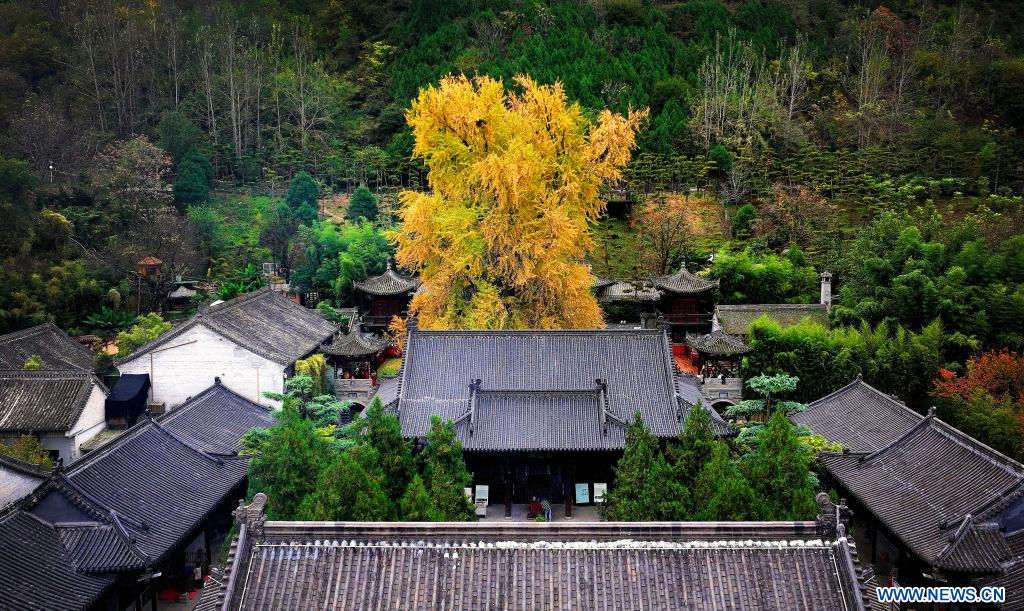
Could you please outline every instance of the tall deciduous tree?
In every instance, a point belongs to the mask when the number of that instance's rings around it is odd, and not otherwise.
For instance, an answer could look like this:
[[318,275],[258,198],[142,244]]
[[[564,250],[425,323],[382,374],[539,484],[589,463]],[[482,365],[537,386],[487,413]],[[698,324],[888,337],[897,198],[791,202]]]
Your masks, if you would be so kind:
[[422,467],[424,483],[441,519],[445,521],[468,521],[474,519],[473,507],[463,490],[471,484],[472,479],[463,460],[461,443],[457,440],[455,426],[449,421],[443,423],[439,417],[435,416],[431,420],[431,427],[427,435],[426,444],[419,457]]
[[419,271],[426,289],[415,297],[411,306],[423,328],[589,328],[602,326],[601,312],[590,290],[593,279],[582,260],[592,247],[590,229],[604,209],[597,190],[605,180],[618,180],[635,144],[635,130],[647,112],[631,112],[627,118],[603,110],[595,124],[586,119],[579,104],[569,104],[561,83],[543,87],[524,75],[515,79],[522,93],[506,92],[503,82],[486,77],[469,78],[448,76],[436,87],[423,88],[406,115],[415,139],[413,155],[423,160],[429,171],[430,192],[402,191],[401,229],[396,235],[400,264]]

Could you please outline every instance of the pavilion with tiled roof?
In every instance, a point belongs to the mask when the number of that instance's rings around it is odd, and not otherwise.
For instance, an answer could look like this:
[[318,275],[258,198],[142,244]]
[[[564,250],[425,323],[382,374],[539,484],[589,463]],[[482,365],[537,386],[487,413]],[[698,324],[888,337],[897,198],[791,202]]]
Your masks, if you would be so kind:
[[407,523],[266,521],[266,495],[257,494],[252,504],[236,511],[240,526],[224,575],[202,597],[197,610],[243,611],[272,608],[281,610],[321,608],[442,609],[469,611],[481,609],[604,609],[653,611],[731,609],[865,611],[870,603],[856,549],[845,536],[845,527],[824,515],[835,510],[825,495],[821,520],[798,522],[695,522]]
[[0,336],[0,369],[13,370],[21,370],[29,358],[38,356],[41,361],[40,370],[76,370],[93,371],[93,354],[53,323],[47,323],[37,326]]
[[360,282],[353,283],[353,288],[360,294],[360,308],[363,313],[362,324],[369,328],[386,328],[393,317],[405,318],[413,294],[420,286],[420,279],[410,276],[406,276],[396,273],[389,259],[385,272]]
[[705,332],[710,331],[711,315],[714,305],[715,295],[719,287],[719,281],[710,279],[691,273],[684,266],[674,273],[666,275],[656,276],[651,279],[653,286],[661,292],[655,309],[672,328],[682,334],[688,331]]
[[237,455],[240,437],[253,426],[269,426],[275,421],[268,411],[217,385],[162,420],[146,419],[68,468],[58,468],[32,493],[0,512],[0,608],[78,609],[95,608],[122,608],[136,601],[147,585],[146,576],[161,572],[170,584],[183,567],[176,564],[175,556],[200,534],[209,532],[218,513],[225,512],[239,494],[247,472],[248,458]]
[[[866,520],[865,535],[870,542],[867,560],[877,564],[886,575],[895,566],[902,585],[962,585],[1012,581],[1024,577],[1024,466],[999,453],[929,414],[902,432],[889,443],[873,451],[819,454],[819,459],[829,479],[854,502],[855,512]],[[885,436],[850,437],[849,443],[865,448],[881,443]],[[869,398],[864,409],[866,413],[893,412],[896,408]],[[857,414],[849,419],[851,429],[864,419]],[[1019,600],[1003,608],[1020,609],[1024,603]],[[910,419],[895,418],[897,430]]]
[[807,426],[814,432],[854,452],[874,452],[890,445],[919,423],[924,416],[912,410],[895,398],[876,389],[866,383],[859,375],[853,382],[809,404],[806,411],[793,413],[789,417],[794,424]]
[[660,438],[675,438],[693,405],[679,399],[668,337],[664,330],[570,330],[430,331],[413,328],[408,332],[396,399],[391,403],[406,437],[421,439],[428,433],[432,415],[454,423],[476,483],[490,486],[492,499],[527,503],[532,496],[546,496],[556,502],[566,498],[572,482],[606,483],[611,479],[610,469],[624,448],[626,428],[638,409],[648,429]]

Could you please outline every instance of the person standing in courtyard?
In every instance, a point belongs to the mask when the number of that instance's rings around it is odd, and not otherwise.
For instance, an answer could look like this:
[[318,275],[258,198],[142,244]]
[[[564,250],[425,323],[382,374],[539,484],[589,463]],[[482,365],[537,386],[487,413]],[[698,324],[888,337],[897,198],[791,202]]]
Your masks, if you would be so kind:
[[546,497],[541,500],[541,507],[543,511],[545,517],[545,521],[552,522],[552,507],[550,502]]

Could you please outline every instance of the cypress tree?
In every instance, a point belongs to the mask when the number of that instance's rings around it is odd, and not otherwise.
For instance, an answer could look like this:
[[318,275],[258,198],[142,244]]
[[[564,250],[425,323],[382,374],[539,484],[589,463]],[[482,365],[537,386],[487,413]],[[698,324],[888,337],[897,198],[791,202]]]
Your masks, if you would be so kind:
[[376,450],[378,463],[384,476],[384,491],[396,508],[410,484],[414,471],[414,467],[410,444],[402,435],[399,420],[393,415],[385,412],[379,398],[375,398],[367,410],[364,422],[364,440]]
[[686,515],[688,491],[675,477],[672,468],[658,447],[658,440],[646,427],[638,411],[626,431],[626,442],[623,455],[614,468],[615,478],[614,485],[608,494],[603,514],[606,519],[620,521],[678,520]]
[[209,159],[204,155],[196,151],[192,151],[187,154],[178,165],[177,174],[173,186],[174,203],[178,209],[183,210],[190,206],[204,203],[209,200],[209,193],[212,185],[213,169]]
[[763,518],[770,520],[798,520],[813,519],[817,513],[817,507],[814,500],[815,492],[810,475],[809,458],[801,448],[796,433],[783,412],[779,409],[771,417],[768,423],[758,437],[758,449],[748,456],[747,467],[748,478],[763,503]]
[[382,521],[391,518],[392,508],[379,478],[364,463],[373,460],[359,455],[365,449],[353,448],[338,454],[337,459],[324,469],[317,481],[315,488],[303,501],[298,509],[298,518],[304,520]]
[[286,399],[280,415],[280,421],[278,425],[270,429],[265,443],[260,445],[260,453],[251,460],[249,468],[249,496],[262,491],[268,496],[268,515],[274,519],[295,519],[299,505],[305,497],[315,489],[321,472],[330,459],[331,449],[316,433],[313,423],[299,415],[293,399]]
[[400,509],[400,516],[403,521],[440,521],[441,517],[430,496],[420,476],[415,473],[399,503]]
[[378,200],[368,188],[360,186],[354,192],[349,201],[345,215],[348,220],[354,221],[363,218],[371,222],[376,221],[378,216]]
[[689,412],[678,440],[668,448],[668,454],[676,479],[689,487],[693,485],[697,477],[711,456],[711,450],[717,442],[717,438],[709,412],[699,403]]
[[447,521],[469,521],[475,519],[473,505],[465,495],[463,489],[471,484],[472,479],[466,467],[462,454],[462,447],[456,436],[456,430],[451,421],[444,422],[437,416],[432,416],[431,427],[426,438],[426,445],[419,456],[422,466],[424,484],[437,509],[440,519]]
[[759,509],[755,493],[749,483],[731,459],[727,443],[717,441],[712,444],[710,457],[698,476],[693,491],[693,505],[695,509],[692,518],[699,520],[730,521],[757,519]]
[[307,205],[315,211],[317,208],[317,202],[319,195],[319,186],[310,174],[305,171],[301,171],[291,180],[285,200],[289,207],[294,211],[299,210],[303,205]]

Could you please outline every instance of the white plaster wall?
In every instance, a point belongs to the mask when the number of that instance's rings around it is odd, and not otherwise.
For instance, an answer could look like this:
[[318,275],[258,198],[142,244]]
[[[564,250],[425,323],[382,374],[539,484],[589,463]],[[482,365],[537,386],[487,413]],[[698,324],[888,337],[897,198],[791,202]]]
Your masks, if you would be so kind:
[[48,451],[55,450],[63,461],[64,465],[70,464],[74,459],[75,448],[73,438],[66,437],[63,433],[43,433],[39,435],[41,444],[44,449]]
[[0,508],[1,508],[24,497],[34,490],[41,483],[42,478],[31,476],[15,470],[0,466]]
[[284,367],[235,344],[202,325],[196,326],[159,347],[119,366],[120,373],[149,374],[151,383],[150,400],[155,403],[166,403],[167,409],[172,409],[209,387],[219,376],[224,385],[239,394],[259,404],[279,406],[277,402],[262,397],[263,392],[284,392]]
[[72,452],[70,458],[65,457],[65,465],[81,457],[80,446],[95,436],[105,428],[105,401],[108,394],[97,384],[93,388],[86,405],[79,419],[66,436],[72,439]]

